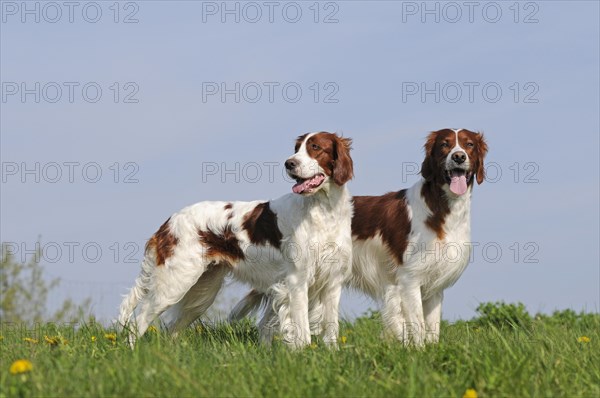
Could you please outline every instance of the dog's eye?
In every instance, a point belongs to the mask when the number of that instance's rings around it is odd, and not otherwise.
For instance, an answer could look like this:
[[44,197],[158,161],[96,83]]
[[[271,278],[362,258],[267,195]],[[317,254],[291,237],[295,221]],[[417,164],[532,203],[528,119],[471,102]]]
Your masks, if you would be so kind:
[[468,142],[467,145],[467,147],[471,148],[474,147],[474,143],[470,142]]
[[312,144],[311,146],[313,150],[319,150],[321,149],[320,146],[319,146],[316,144]]
[[445,147],[443,148],[449,147],[449,144],[446,142],[442,142],[441,145],[441,147]]

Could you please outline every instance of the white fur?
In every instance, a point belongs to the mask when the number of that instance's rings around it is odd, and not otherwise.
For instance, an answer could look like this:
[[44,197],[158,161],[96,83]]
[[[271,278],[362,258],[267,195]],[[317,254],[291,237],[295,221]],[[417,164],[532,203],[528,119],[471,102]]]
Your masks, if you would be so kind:
[[[310,135],[305,138],[299,151],[291,157],[299,163],[295,174],[304,177],[314,176],[314,171],[325,174],[325,181],[310,195],[288,194],[269,202],[271,210],[276,214],[278,226],[283,236],[280,249],[269,245],[253,245],[242,225],[244,216],[264,201],[232,202],[231,219],[227,219],[229,212],[223,209],[228,202],[201,202],[185,208],[173,215],[169,222],[170,231],[179,239],[173,254],[163,265],[156,266],[154,250],[148,250],[142,263],[142,270],[129,294],[121,305],[119,320],[121,325],[129,325],[136,306],[134,333],[130,337],[131,344],[146,331],[152,321],[168,309],[166,315],[170,331],[176,333],[202,315],[213,302],[229,272],[237,279],[250,284],[255,289],[270,296],[273,304],[269,310],[276,315],[277,323],[286,343],[294,348],[310,344],[309,306],[319,306],[322,316],[314,330],[324,333],[325,342],[336,345],[338,330],[338,307],[342,284],[349,275],[351,266],[351,224],[352,209],[351,198],[346,187],[336,185],[307,153],[304,146]],[[244,260],[238,261],[208,255],[206,246],[200,244],[198,230],[221,233],[227,225],[230,227],[245,254]],[[266,341],[275,332],[263,324],[261,340]]]
[[324,173],[317,160],[309,156],[306,146],[306,142],[317,133],[311,133],[306,136],[302,144],[299,148],[297,153],[289,158],[289,160],[297,161],[298,165],[294,171],[295,175],[304,179],[307,179],[312,177],[319,173]]

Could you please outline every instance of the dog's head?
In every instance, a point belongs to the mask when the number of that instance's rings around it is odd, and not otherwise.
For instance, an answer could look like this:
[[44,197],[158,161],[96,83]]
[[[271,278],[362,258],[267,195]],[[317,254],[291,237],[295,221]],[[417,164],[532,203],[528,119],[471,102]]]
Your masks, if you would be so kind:
[[353,177],[353,164],[350,154],[352,139],[344,138],[336,134],[325,132],[304,134],[296,139],[295,152],[285,163],[286,170],[289,176],[298,182],[292,188],[294,193],[305,195],[312,195],[330,184],[342,186]]
[[475,177],[478,184],[482,183],[485,177],[484,168],[484,158],[488,149],[482,133],[477,133],[464,129],[443,129],[429,134],[425,146],[425,159],[422,164],[421,173],[424,179],[447,187],[448,191],[458,196],[463,195],[473,183]]

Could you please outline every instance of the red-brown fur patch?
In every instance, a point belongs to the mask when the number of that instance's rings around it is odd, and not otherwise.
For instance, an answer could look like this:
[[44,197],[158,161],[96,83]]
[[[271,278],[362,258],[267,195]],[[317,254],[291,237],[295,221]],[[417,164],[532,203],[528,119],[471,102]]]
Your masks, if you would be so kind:
[[174,249],[178,242],[178,238],[174,236],[170,230],[169,224],[170,218],[161,225],[161,226],[158,230],[148,241],[145,249],[147,253],[151,249],[155,250],[156,260],[156,265],[159,266],[163,265],[168,258],[173,255]]
[[233,204],[231,203],[227,203],[224,207],[224,209],[227,213],[227,220],[231,220],[233,217],[233,212],[231,209],[233,208]]
[[437,238],[441,240],[445,237],[445,232],[443,227],[445,222],[445,218],[450,212],[450,210],[447,198],[440,185],[432,183],[424,183],[421,188],[421,195],[427,205],[431,211],[432,214],[428,217],[425,223],[428,227],[436,233]]
[[424,146],[425,154],[425,158],[422,164],[421,173],[424,179],[428,182],[432,182],[436,184],[443,185],[446,181],[445,167],[446,157],[454,147],[456,143],[456,135],[454,131],[450,129],[445,129],[430,133]]
[[222,232],[218,234],[210,230],[198,230],[199,242],[206,247],[206,256],[213,258],[216,260],[224,260],[228,262],[234,262],[245,259],[244,253],[240,246],[238,240],[228,224]]
[[251,211],[246,214],[243,221],[242,226],[248,233],[250,240],[253,244],[264,244],[268,243],[276,248],[280,248],[281,240],[283,236],[278,227],[276,214],[270,209],[269,201],[259,204]]
[[471,170],[476,176],[476,180],[479,185],[485,180],[484,159],[488,151],[488,147],[486,142],[482,133],[477,133],[462,129],[458,134],[459,144],[465,150],[471,162]]
[[408,214],[404,190],[396,192],[391,192],[381,196],[354,196],[354,215],[352,221],[352,234],[359,239],[365,240],[376,236],[380,234],[383,241],[398,264],[403,264],[403,255],[407,248],[411,229],[411,225]]

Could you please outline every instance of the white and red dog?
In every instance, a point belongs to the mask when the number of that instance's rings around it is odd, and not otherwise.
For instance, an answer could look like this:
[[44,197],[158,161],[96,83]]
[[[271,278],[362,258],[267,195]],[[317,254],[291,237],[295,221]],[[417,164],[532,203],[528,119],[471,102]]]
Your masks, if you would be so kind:
[[[474,179],[480,185],[484,179],[484,158],[488,149],[482,134],[463,129],[445,129],[430,133],[425,145],[425,158],[421,169],[422,179],[408,189],[379,196],[354,196],[354,215],[352,221],[353,249],[353,261],[352,274],[346,284],[362,291],[377,300],[383,302],[382,317],[386,329],[402,342],[419,346],[427,342],[438,342],[443,291],[457,281],[468,264],[471,249],[470,226],[470,204]],[[235,320],[256,309],[264,298],[260,292],[252,291],[233,310],[230,319]],[[319,319],[322,308],[314,305],[311,309],[310,319]],[[262,323],[275,322],[274,313],[267,308]]]
[[[271,201],[235,202],[201,202],[185,208],[171,216],[148,241],[140,275],[121,305],[119,324],[132,326],[129,341],[132,346],[136,337],[143,335],[153,320],[168,309],[171,321],[168,327],[174,333],[187,326],[203,314],[213,302],[226,276],[230,274],[270,297],[283,340],[292,347],[301,347],[310,344],[309,307],[318,306],[323,315],[321,331],[327,344],[335,345],[338,333],[338,309],[342,286],[351,271],[352,240],[351,233],[352,199],[345,185],[353,176],[353,164],[350,154],[351,139],[320,131],[298,137],[294,154],[284,162],[288,175],[297,181],[292,193]],[[131,323],[136,308],[135,323]]]

